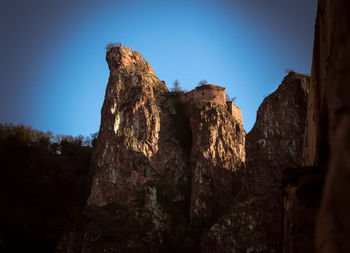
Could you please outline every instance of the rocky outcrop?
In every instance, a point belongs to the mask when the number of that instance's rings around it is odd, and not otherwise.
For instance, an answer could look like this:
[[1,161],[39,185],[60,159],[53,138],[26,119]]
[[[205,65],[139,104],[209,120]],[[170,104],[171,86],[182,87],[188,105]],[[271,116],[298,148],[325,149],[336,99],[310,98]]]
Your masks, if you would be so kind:
[[309,81],[308,76],[290,72],[275,92],[265,98],[258,111],[256,123],[246,139],[246,167],[242,172],[242,187],[228,213],[209,229],[207,234],[203,236],[201,244],[202,252],[250,252],[281,252],[282,246],[283,225],[282,210],[283,201],[282,196],[282,170],[301,166],[303,135],[305,125],[307,98],[307,85]]
[[212,224],[227,207],[238,189],[238,172],[245,162],[245,133],[240,118],[235,117],[241,113],[236,106],[233,114],[227,107],[224,88],[212,85],[202,86],[189,93],[175,92],[168,92],[164,82],[158,79],[149,65],[138,52],[120,46],[109,49],[106,58],[111,72],[101,113],[101,125],[93,159],[95,166],[91,193],[85,213],[80,222],[72,233],[66,235],[56,251],[61,252],[96,252],[102,249],[106,252],[156,252],[160,251],[195,252],[199,250],[199,239],[204,229]]
[[121,203],[127,203],[136,199],[139,194],[140,188],[148,179],[152,175],[162,172],[163,167],[158,165],[168,162],[156,160],[156,155],[165,149],[159,149],[161,112],[159,107],[156,103],[156,93],[166,92],[168,88],[155,75],[152,69],[139,53],[127,49],[123,47],[116,47],[109,51],[106,58],[110,69],[110,76],[106,91],[105,99],[101,113],[101,124],[97,146],[95,150],[96,160],[96,171],[88,204],[102,206],[115,200]]
[[245,132],[240,124],[225,108],[218,104],[212,104],[208,102],[195,105],[193,109],[190,119],[192,134],[191,167],[192,171],[192,185],[190,215],[193,222],[199,223],[207,225],[216,220],[227,208],[233,198],[237,193],[240,181],[239,172],[245,161]]
[[[206,84],[189,92],[168,92],[164,82],[158,79],[150,66],[139,53],[120,45],[109,44],[106,58],[110,69],[110,76],[101,115],[101,126],[92,157],[94,172],[91,192],[89,163],[90,149],[78,143],[63,142],[49,147],[50,141],[32,132],[28,137],[20,126],[15,135],[2,132],[1,155],[3,174],[0,195],[4,207],[1,211],[0,251],[19,252],[28,251],[51,252],[59,237],[74,225],[74,230],[63,237],[55,252],[82,253],[111,252],[315,252],[314,239],[316,243],[316,252],[349,252],[350,221],[348,217],[350,206],[350,188],[348,183],[350,176],[349,146],[350,128],[350,68],[350,3],[339,0],[320,0],[317,15],[311,84],[307,76],[291,72],[274,93],[267,97],[259,108],[256,124],[245,140],[241,112],[232,101],[226,101],[224,87]],[[88,195],[88,204],[80,217]],[[306,102],[309,94],[306,115]]]
[[300,252],[311,253],[316,252],[315,247],[315,235],[314,237],[316,219],[320,204],[325,175],[325,167],[299,167],[284,170],[282,175],[283,197],[283,249],[283,253],[289,253]]
[[[164,118],[156,98],[167,91],[165,84],[158,79],[150,66],[139,53],[122,47],[113,47],[107,54],[106,58],[110,71],[110,75],[106,91],[105,99],[101,113],[101,122],[99,136],[94,150],[93,159],[95,170],[91,191],[85,215],[80,227],[63,244],[63,251],[67,251],[71,244],[79,243],[75,247],[84,252],[95,252],[102,248],[106,250],[115,252],[116,248],[114,241],[119,241],[117,252],[147,248],[157,248],[161,242],[161,233],[168,229],[169,221],[168,217],[157,201],[157,190],[150,180],[161,177],[170,177],[169,187],[176,187],[180,180],[186,180],[185,169],[186,163],[182,157],[180,143],[170,134],[164,134],[169,128],[169,118]],[[173,165],[176,159],[176,170],[169,172],[167,165]],[[178,199],[184,199],[182,194]],[[83,236],[83,240],[78,239]]]
[[308,116],[304,152],[304,163],[311,166],[326,165],[327,173],[320,211],[316,228],[316,243],[318,252],[348,252],[350,247],[350,220],[348,216],[350,208],[350,188],[349,184],[350,172],[350,150],[349,146],[350,126],[350,48],[350,5],[349,1],[335,0],[319,0],[315,31],[312,72],[312,80],[310,88],[310,100],[308,106]]

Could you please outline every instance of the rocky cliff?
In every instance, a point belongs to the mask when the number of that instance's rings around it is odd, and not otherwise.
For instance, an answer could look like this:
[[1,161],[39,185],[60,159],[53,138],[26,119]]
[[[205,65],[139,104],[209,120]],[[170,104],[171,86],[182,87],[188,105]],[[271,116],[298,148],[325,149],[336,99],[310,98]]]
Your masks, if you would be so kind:
[[52,252],[55,246],[57,252],[258,252],[349,252],[350,223],[348,218],[350,198],[349,178],[350,94],[350,39],[349,2],[338,0],[319,0],[311,82],[307,76],[292,72],[287,75],[277,90],[265,99],[258,111],[256,124],[245,140],[240,109],[231,101],[226,101],[225,88],[214,85],[203,85],[189,92],[168,92],[164,82],[160,81],[140,54],[123,46],[109,47],[106,58],[110,69],[110,76],[101,115],[101,126],[98,140],[93,141],[93,153],[90,164],[91,148],[82,145],[81,139],[51,142],[49,133],[45,134],[22,126],[0,125],[0,150],[1,170],[0,197],[2,205],[0,212],[0,252]]
[[246,168],[242,170],[241,189],[228,212],[215,224],[211,227],[208,233],[203,236],[201,244],[202,252],[250,252],[282,252],[283,225],[282,208],[283,204],[282,195],[282,172],[287,169],[301,166],[303,137],[306,115],[307,97],[308,93],[307,88],[310,78],[304,75],[290,72],[285,78],[276,91],[264,99],[257,113],[256,123],[246,138]]
[[350,207],[350,189],[349,185],[350,171],[350,150],[349,146],[350,134],[350,45],[350,2],[341,0],[319,0],[315,30],[312,72],[312,80],[310,88],[310,100],[308,106],[308,116],[304,149],[304,164],[308,166],[324,166],[328,169],[316,229],[316,242],[318,252],[348,252],[350,247],[350,220],[348,216]]
[[311,167],[299,167],[287,169],[283,171],[282,176],[283,200],[283,253],[305,252],[310,253],[316,252],[315,245],[315,228],[316,218],[319,211],[325,175],[325,167],[313,166]]
[[202,86],[189,93],[177,92],[168,92],[164,82],[158,79],[150,66],[138,52],[121,47],[112,47],[107,53],[106,59],[111,70],[101,114],[101,123],[99,135],[93,157],[95,168],[91,193],[85,213],[75,231],[66,236],[58,248],[57,252],[96,252],[102,249],[106,252],[155,252],[159,251],[192,252],[199,251],[200,236],[225,210],[237,192],[239,184],[239,172],[245,162],[245,133],[240,118],[228,110],[225,101],[225,89],[214,85]]

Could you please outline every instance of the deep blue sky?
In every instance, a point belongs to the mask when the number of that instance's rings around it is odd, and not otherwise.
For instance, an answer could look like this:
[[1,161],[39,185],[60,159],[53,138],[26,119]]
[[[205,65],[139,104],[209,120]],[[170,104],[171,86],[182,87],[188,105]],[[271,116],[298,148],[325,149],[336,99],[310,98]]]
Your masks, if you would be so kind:
[[228,94],[233,97],[237,97],[236,103],[242,110],[245,130],[249,131],[254,124],[257,110],[264,97],[276,89],[286,73],[287,68],[303,73],[310,73],[312,56],[314,24],[317,4],[316,0],[214,0],[142,1],[130,0],[126,1],[58,0],[2,0],[0,7],[0,123],[23,123],[44,131],[50,130],[57,134],[87,135],[99,130],[100,114],[109,73],[105,58],[105,47],[107,43],[120,41],[138,50],[151,65],[158,77],[171,87],[175,79],[179,79],[181,87],[187,90],[193,89],[200,80],[206,79],[210,83],[226,87]]

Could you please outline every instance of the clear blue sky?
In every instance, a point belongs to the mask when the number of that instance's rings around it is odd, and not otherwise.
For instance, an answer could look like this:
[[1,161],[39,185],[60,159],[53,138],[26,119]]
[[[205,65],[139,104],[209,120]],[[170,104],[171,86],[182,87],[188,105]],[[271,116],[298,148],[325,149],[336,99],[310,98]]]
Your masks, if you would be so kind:
[[0,15],[0,123],[23,123],[44,131],[50,130],[56,134],[88,135],[99,130],[100,114],[109,73],[105,58],[105,46],[110,42],[122,42],[138,50],[151,65],[158,77],[170,87],[176,78],[180,81],[180,86],[187,90],[193,89],[199,81],[205,79],[214,84],[224,86],[231,97],[237,97],[236,103],[242,110],[245,130],[249,131],[255,122],[256,112],[264,97],[275,90],[285,75],[284,69],[290,68],[302,73],[310,73],[312,56],[314,24],[317,4],[316,0],[254,0],[144,1],[129,0],[125,1],[59,0],[5,0],[1,2]]

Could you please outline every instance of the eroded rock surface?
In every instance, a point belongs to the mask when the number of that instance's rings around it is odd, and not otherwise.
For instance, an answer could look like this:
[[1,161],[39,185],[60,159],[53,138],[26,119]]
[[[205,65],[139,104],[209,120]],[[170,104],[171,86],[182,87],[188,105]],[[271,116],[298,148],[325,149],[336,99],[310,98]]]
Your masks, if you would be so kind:
[[242,187],[228,213],[210,228],[209,232],[203,236],[201,244],[202,252],[282,252],[283,225],[282,212],[282,173],[284,169],[297,167],[301,166],[302,156],[303,133],[305,125],[307,98],[307,85],[309,81],[308,76],[290,72],[275,92],[265,98],[258,111],[256,123],[246,139],[246,167],[242,172]]
[[191,206],[190,215],[193,220],[208,221],[220,217],[220,212],[224,211],[232,200],[233,196],[237,193],[240,179],[238,173],[245,161],[245,133],[240,123],[233,118],[225,108],[217,104],[211,104],[210,102],[207,104],[203,103],[196,106],[192,114],[190,122],[193,134],[193,138],[191,158],[192,172],[192,183]]
[[212,85],[199,87],[189,93],[177,92],[168,92],[164,82],[158,79],[150,66],[139,53],[122,47],[111,48],[106,57],[110,70],[110,75],[102,110],[100,131],[93,157],[95,168],[91,193],[85,213],[75,230],[66,236],[58,248],[58,252],[96,252],[102,249],[106,252],[156,252],[160,251],[187,252],[199,252],[199,240],[201,233],[219,217],[233,198],[238,188],[238,172],[245,162],[245,153],[244,149],[245,135],[239,109],[230,103],[231,110],[227,107],[224,88]]

